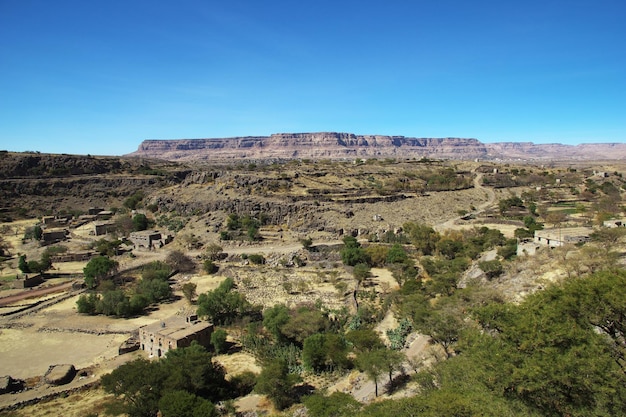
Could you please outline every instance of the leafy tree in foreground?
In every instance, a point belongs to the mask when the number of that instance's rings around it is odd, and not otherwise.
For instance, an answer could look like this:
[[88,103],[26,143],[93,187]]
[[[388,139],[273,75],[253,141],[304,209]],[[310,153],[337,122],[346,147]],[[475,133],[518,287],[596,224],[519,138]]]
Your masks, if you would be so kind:
[[214,406],[211,402],[186,391],[185,390],[166,392],[159,401],[159,407],[162,417],[217,417],[219,414]]
[[118,409],[116,411],[125,413],[132,417],[151,417],[155,416],[159,409],[158,405],[161,395],[161,390],[165,376],[159,362],[151,361],[144,359],[139,359],[120,366],[111,373],[103,376],[101,379],[102,385],[105,391],[116,396],[118,400],[116,404]]
[[195,417],[216,415],[215,409],[211,401],[218,401],[227,398],[228,383],[224,378],[224,370],[212,362],[212,356],[201,346],[194,342],[190,347],[170,350],[164,358],[158,361],[150,361],[143,359],[135,360],[122,365],[109,374],[103,376],[101,380],[104,391],[116,395],[113,412],[117,415],[124,413],[132,417],[154,417],[160,410],[163,416],[190,416]]

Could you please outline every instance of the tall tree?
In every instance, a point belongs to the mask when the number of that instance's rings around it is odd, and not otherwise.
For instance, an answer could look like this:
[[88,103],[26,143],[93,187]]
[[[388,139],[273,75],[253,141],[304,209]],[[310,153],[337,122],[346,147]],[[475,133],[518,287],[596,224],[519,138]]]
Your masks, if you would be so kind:
[[360,370],[366,373],[369,379],[373,381],[375,385],[375,396],[378,397],[378,385],[381,376],[386,370],[386,364],[385,355],[389,352],[385,349],[377,349],[379,350],[368,351],[364,351],[357,356],[357,364]]
[[293,390],[294,386],[301,379],[298,375],[289,372],[286,362],[278,360],[275,360],[263,368],[257,379],[257,383],[255,389],[259,393],[267,395],[277,409],[282,410],[294,403],[295,399]]

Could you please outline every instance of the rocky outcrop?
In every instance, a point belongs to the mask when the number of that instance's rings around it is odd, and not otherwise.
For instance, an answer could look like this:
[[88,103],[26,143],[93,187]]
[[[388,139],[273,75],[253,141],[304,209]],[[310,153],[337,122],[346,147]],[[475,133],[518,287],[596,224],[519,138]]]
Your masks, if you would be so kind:
[[419,138],[400,136],[368,135],[358,135],[350,133],[321,132],[317,133],[280,133],[269,136],[260,136],[202,139],[154,140],[145,140],[131,156],[177,160],[192,160],[225,161],[237,159],[259,160],[300,159],[338,159],[388,157],[395,158],[408,158],[473,159],[526,160],[591,160],[622,159],[626,158],[626,144],[618,143],[577,145],[520,143],[508,142],[484,144],[476,139],[460,138]]
[[526,161],[531,160],[541,161],[556,160],[616,160],[626,158],[626,144],[620,143],[600,143],[573,145],[557,144],[535,144],[531,142],[503,142],[497,143],[486,144],[487,154],[487,159],[492,159],[513,160],[517,159]]
[[61,365],[51,365],[48,370],[44,376],[44,381],[49,384],[54,385],[63,385],[68,383],[72,381],[77,372],[74,365],[68,364],[63,364]]
[[159,140],[147,140],[141,143],[137,151],[129,156],[152,157],[173,160],[228,160],[245,158],[250,159],[287,159],[298,158],[321,159],[338,159],[363,157],[444,158],[448,159],[475,158],[482,157],[487,154],[485,146],[476,139],[450,138],[414,138],[401,136],[357,135],[350,133],[322,132],[320,133],[282,133],[266,136],[201,139]]

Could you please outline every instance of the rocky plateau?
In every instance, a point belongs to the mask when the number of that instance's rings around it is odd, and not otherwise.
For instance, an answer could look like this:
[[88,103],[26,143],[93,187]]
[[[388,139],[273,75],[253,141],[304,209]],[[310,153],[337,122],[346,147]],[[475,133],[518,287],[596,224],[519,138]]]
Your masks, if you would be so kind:
[[187,160],[224,161],[241,159],[256,160],[305,159],[396,158],[428,158],[466,160],[480,159],[487,160],[553,161],[576,160],[618,160],[626,158],[626,143],[598,143],[574,145],[556,144],[537,144],[530,142],[513,142],[483,143],[476,139],[468,138],[420,138],[400,136],[370,135],[358,135],[351,133],[325,132],[316,133],[280,133],[264,136],[233,137],[228,138],[144,140],[135,152],[127,156],[132,156],[182,161]]

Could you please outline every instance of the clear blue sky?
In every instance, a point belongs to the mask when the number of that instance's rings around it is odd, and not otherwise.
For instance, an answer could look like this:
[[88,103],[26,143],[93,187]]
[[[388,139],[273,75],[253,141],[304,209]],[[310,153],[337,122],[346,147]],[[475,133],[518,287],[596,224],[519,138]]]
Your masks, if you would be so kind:
[[484,141],[532,141],[537,143],[626,142],[626,0],[507,1],[459,0],[316,1],[68,0],[0,0],[0,149],[99,155],[120,155],[134,151],[143,139],[226,137],[291,132],[333,131],[425,137],[472,137]]

